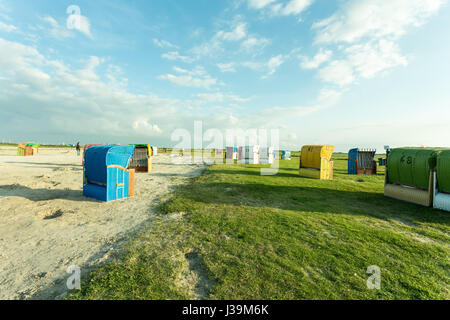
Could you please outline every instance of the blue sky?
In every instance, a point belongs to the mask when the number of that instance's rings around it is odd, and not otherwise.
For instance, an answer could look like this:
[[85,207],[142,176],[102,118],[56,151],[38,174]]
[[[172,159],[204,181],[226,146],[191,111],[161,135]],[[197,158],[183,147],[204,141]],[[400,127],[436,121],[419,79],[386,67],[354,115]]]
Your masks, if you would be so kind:
[[[203,121],[204,129],[280,129],[281,147],[296,150],[304,144],[334,144],[340,152],[355,146],[382,149],[384,145],[399,146],[450,146],[450,73],[448,32],[450,28],[450,7],[447,0],[242,0],[88,1],[0,0],[0,141],[30,140],[42,143],[72,143],[80,139],[82,143],[125,143],[133,141],[146,141],[163,146],[172,146],[171,136],[175,129],[193,130],[194,120]],[[70,30],[67,25],[69,5],[80,7],[81,23]]]

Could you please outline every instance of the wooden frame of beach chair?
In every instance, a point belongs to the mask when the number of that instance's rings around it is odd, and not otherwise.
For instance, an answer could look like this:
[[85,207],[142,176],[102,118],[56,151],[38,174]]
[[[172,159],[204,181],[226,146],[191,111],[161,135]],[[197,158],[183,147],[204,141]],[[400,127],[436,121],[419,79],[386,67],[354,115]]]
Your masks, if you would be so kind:
[[433,170],[430,171],[429,186],[427,190],[425,190],[410,186],[391,183],[389,183],[389,179],[388,170],[386,170],[385,176],[385,180],[384,195],[391,198],[428,207],[431,207],[433,204],[433,198],[434,194],[433,190],[434,184],[434,174]]

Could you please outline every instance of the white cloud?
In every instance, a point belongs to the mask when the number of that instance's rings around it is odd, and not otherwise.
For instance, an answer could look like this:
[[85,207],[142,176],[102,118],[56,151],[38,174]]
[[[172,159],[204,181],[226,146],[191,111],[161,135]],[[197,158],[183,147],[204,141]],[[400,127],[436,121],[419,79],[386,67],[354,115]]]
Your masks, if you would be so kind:
[[218,54],[224,51],[223,46],[224,42],[237,42],[242,40],[247,37],[247,24],[241,21],[241,16],[236,16],[234,21],[230,23],[231,31],[221,30],[215,33],[213,37],[209,40],[191,49],[191,53],[198,57],[201,56],[212,56],[217,57]]
[[213,102],[223,102],[225,98],[224,94],[220,93],[205,93],[203,94],[198,94],[197,97],[203,102],[208,102],[206,103]]
[[268,39],[249,34],[248,31],[248,24],[242,20],[242,17],[238,15],[230,22],[226,22],[226,27],[214,33],[214,35],[208,40],[192,48],[190,52],[198,58],[202,56],[208,56],[216,58],[221,57],[220,54],[224,52],[227,47],[239,42],[241,51],[254,55],[255,55],[272,42]]
[[17,27],[13,26],[15,25],[10,25],[6,24],[1,21],[0,22],[0,31],[9,32],[7,33],[12,32],[17,30]]
[[[131,93],[112,82],[104,82],[96,70],[106,60],[95,56],[89,58],[82,69],[74,69],[60,61],[47,59],[33,47],[5,40],[0,38],[0,74],[4,74],[9,78],[5,81],[0,79],[0,105],[9,107],[0,109],[0,131],[4,134],[22,134],[17,129],[20,122],[24,127],[45,128],[39,132],[40,136],[46,135],[50,137],[63,135],[71,137],[85,135],[95,137],[100,135],[117,136],[155,136],[161,129],[161,124],[166,125],[170,123],[166,116],[176,117],[177,113],[174,107],[175,100],[162,99],[151,94],[145,95],[139,95]],[[120,75],[120,70],[112,66],[108,72],[115,75],[116,80]],[[142,118],[142,114],[147,117],[144,122],[135,122]]]
[[190,71],[182,68],[180,68],[176,66],[175,67],[174,65],[173,70],[178,73],[183,73],[187,74],[191,73]]
[[250,8],[259,9],[263,8],[272,3],[278,0],[248,0],[248,4]]
[[179,68],[175,66],[173,69],[177,72],[180,73],[188,74],[194,76],[208,76],[208,75],[205,69],[201,66],[196,66],[194,69],[190,70]]
[[246,102],[250,100],[249,98],[243,98],[233,94],[225,94],[221,92],[217,92],[213,93],[207,93],[197,94],[197,98],[201,101],[198,102],[203,103],[222,102],[226,101],[239,102],[239,103]]
[[242,63],[242,66],[246,67],[255,71],[259,71],[263,69],[266,65],[266,64],[261,63],[252,61],[246,61]]
[[369,43],[361,45],[355,45],[350,47],[345,50],[348,55],[348,59],[362,77],[367,78],[371,78],[380,72],[393,67],[400,65],[406,66],[408,63],[406,58],[399,53],[399,49],[396,43],[382,39],[373,43]]
[[255,51],[256,50],[260,50],[270,44],[270,40],[265,38],[259,38],[251,36],[242,42],[241,46],[245,51],[250,53]]
[[143,134],[162,133],[162,131],[159,127],[158,125],[149,123],[149,119],[147,118],[145,119],[139,119],[135,121],[134,122],[132,126],[135,131]]
[[89,20],[87,17],[79,15],[79,19],[80,17],[80,21],[79,25],[75,24],[75,29],[79,31],[84,34],[90,38],[92,38],[91,29],[91,25]]
[[[338,48],[342,56],[320,70],[318,74],[319,78],[326,82],[344,86],[351,84],[359,78],[370,78],[397,66],[406,66],[409,62],[401,53],[397,42],[400,36],[406,33],[408,28],[420,26],[448,0],[392,0],[388,1],[368,0],[349,0],[328,18],[313,25],[313,29],[317,31],[315,42],[321,44],[342,43]],[[317,61],[303,59],[302,68],[315,67]],[[319,61],[331,58],[324,55]]]
[[123,76],[123,72],[121,68],[120,67],[115,65],[109,64],[107,68],[106,77],[109,81],[110,84],[115,85],[119,87],[125,88],[128,84],[128,79]]
[[338,91],[334,89],[325,88],[320,90],[317,100],[318,104],[319,104],[325,107],[334,105],[338,102],[341,97],[343,93],[343,91]]
[[284,6],[279,12],[284,15],[297,15],[304,11],[307,8],[315,1],[313,0],[290,0],[289,3]]
[[57,39],[62,39],[72,37],[75,35],[71,30],[76,30],[82,33],[88,37],[92,38],[90,21],[87,17],[80,15],[70,15],[67,19],[78,19],[76,20],[71,20],[70,23],[71,29],[68,28],[68,23],[61,24],[54,18],[50,16],[47,16],[40,18],[44,21],[50,25],[49,34],[53,37]]
[[269,8],[270,14],[275,15],[281,15],[285,16],[294,15],[299,15],[309,7],[315,0],[288,0],[287,3],[283,2],[276,2],[279,0],[248,0],[248,4],[250,8],[255,9],[260,9]]
[[205,56],[217,56],[217,54],[223,51],[222,44],[218,39],[214,38],[212,38],[212,39],[197,46],[191,49],[191,53],[196,56],[198,57]]
[[86,68],[75,71],[74,70],[74,74],[80,79],[84,81],[97,81],[100,79],[97,73],[96,72],[96,68],[106,61],[105,60],[96,56],[91,56],[85,63],[85,67]]
[[217,84],[217,79],[213,78],[201,67],[197,67],[192,70],[186,70],[178,67],[174,67],[174,71],[181,74],[181,75],[168,74],[159,76],[158,79],[167,80],[174,84],[179,86],[199,88],[209,88]]
[[19,43],[7,41],[0,38],[0,71],[8,76],[16,78],[25,83],[32,84],[38,86],[51,78],[50,76],[39,68],[45,64],[45,59],[36,49],[29,46],[26,46]]
[[[161,98],[153,94],[135,94],[128,91],[121,76],[123,72],[118,66],[108,65],[106,76],[101,72],[107,59],[94,56],[87,58],[82,69],[75,69],[61,61],[50,60],[33,47],[14,42],[4,40],[0,38],[0,74],[5,75],[7,80],[0,79],[0,105],[9,107],[0,109],[0,135],[10,138],[22,140],[22,135],[32,134],[33,138],[42,141],[46,139],[56,142],[60,139],[78,139],[87,143],[125,143],[131,140],[143,140],[150,139],[156,143],[170,145],[170,132],[177,128],[191,128],[193,120],[202,120],[211,128],[218,128],[222,130],[235,127],[256,128],[263,126],[276,128],[298,117],[307,115],[318,110],[324,106],[288,107],[269,108],[245,114],[236,113],[236,104],[250,100],[231,93],[213,92],[202,93],[195,97],[200,100],[209,101],[197,108],[191,108],[188,101]],[[202,66],[187,70],[175,66],[173,76],[183,85],[202,87],[215,82],[205,83],[211,78]],[[212,108],[210,103],[221,102],[228,104],[228,108],[220,107]],[[35,128],[28,131],[22,128]]]
[[285,61],[286,57],[281,54],[270,58],[267,62],[263,62],[247,61],[242,63],[242,66],[246,67],[255,71],[262,72],[266,72],[266,74],[262,78],[266,78],[274,74],[278,69]]
[[197,78],[190,76],[182,76],[170,74],[166,74],[168,75],[162,75],[158,77],[160,79],[167,80],[178,86],[190,87],[203,88],[208,88],[217,83],[217,79],[212,78],[208,77],[204,78]]
[[179,47],[169,42],[164,40],[160,40],[155,38],[153,38],[153,43],[157,46],[161,48],[173,48],[178,49]]
[[74,36],[73,32],[70,30],[64,25],[60,25],[54,18],[50,16],[47,16],[42,18],[42,20],[49,24],[52,27],[49,31],[50,36],[57,39],[62,39],[72,37]]
[[403,35],[409,26],[420,26],[444,4],[448,0],[391,0],[387,1],[371,0],[350,0],[338,10],[335,14],[324,20],[320,21],[313,25],[313,28],[317,30],[316,43],[349,42],[354,42],[365,37],[377,38],[388,36],[397,37]]
[[47,22],[54,28],[59,27],[59,23],[52,17],[48,16],[44,17],[43,16],[42,20]]
[[[353,45],[342,50],[345,57],[339,60],[335,60],[331,62],[326,66],[319,70],[318,74],[319,78],[328,83],[336,84],[340,86],[350,85],[360,77],[365,78],[372,78],[379,73],[400,65],[405,67],[408,63],[406,58],[400,54],[399,46],[394,42],[382,39],[372,41],[362,44]],[[317,62],[323,60],[328,60],[331,55],[326,58],[316,60],[304,60],[301,65],[303,69],[315,68],[322,64]]]
[[186,56],[184,56],[180,55],[178,51],[175,51],[171,52],[162,54],[162,58],[173,61],[179,60],[186,63],[191,63],[195,60],[193,58]]
[[217,66],[220,70],[222,72],[236,72],[235,66],[237,65],[233,62],[229,63],[218,63]]
[[326,50],[320,49],[320,50],[311,60],[307,57],[299,57],[302,61],[300,65],[302,69],[315,69],[317,68],[324,63],[328,61],[329,61],[332,56],[333,52],[330,50]]
[[236,95],[227,95],[227,98],[235,102],[241,103],[250,101],[252,99],[250,98],[243,98]]
[[237,41],[241,40],[247,36],[247,24],[244,22],[240,22],[235,26],[233,30],[228,32],[224,31],[223,30],[216,33],[215,38],[220,39],[227,41]]
[[348,61],[342,60],[335,60],[325,67],[319,70],[318,74],[319,78],[328,83],[336,84],[342,86],[348,85],[354,82],[355,78],[352,65]]
[[273,57],[268,61],[267,66],[269,70],[267,76],[274,74],[277,70],[284,62],[284,60],[283,55],[279,55],[274,57]]

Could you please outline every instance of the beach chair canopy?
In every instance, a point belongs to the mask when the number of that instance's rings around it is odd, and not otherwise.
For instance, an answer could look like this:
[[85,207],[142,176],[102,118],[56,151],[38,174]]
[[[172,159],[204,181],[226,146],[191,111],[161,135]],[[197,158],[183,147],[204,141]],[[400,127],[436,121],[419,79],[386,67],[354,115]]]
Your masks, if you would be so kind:
[[28,146],[35,147],[40,147],[40,145],[35,143],[23,142],[25,143],[22,143],[18,144],[18,147],[21,148],[30,147]]
[[328,145],[307,145],[302,147],[301,152],[301,167],[306,168],[321,169],[322,158],[329,160],[331,160],[331,157],[334,150],[334,146]]
[[85,157],[85,174],[87,181],[102,184],[107,184],[107,167],[113,165],[122,167],[126,169],[128,166],[135,149],[134,145],[127,146],[107,145],[105,146],[95,146],[86,150]]
[[447,193],[450,193],[450,150],[447,150],[440,152],[437,158],[437,178],[439,191]]
[[153,149],[151,145],[149,144],[143,144],[133,143],[128,145],[134,145],[136,147],[146,147],[148,151],[148,156],[151,157],[152,155],[152,151]]
[[387,166],[389,182],[414,187],[425,189],[429,189],[429,181],[430,171],[436,167],[438,149],[424,148],[398,148],[390,150],[387,163]]
[[84,165],[86,150],[92,147],[97,146],[102,146],[102,144],[88,144],[84,145],[83,149],[82,164]]
[[376,149],[364,149],[354,148],[349,151],[348,156],[348,174],[358,174],[358,170],[371,169],[376,168],[376,163],[375,165],[374,160],[376,153]]

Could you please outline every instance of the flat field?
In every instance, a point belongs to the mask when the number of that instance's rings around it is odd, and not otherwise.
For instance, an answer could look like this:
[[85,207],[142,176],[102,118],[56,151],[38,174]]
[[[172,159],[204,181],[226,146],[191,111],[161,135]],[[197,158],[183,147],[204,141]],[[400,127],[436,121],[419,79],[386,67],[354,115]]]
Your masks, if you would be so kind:
[[[70,299],[450,299],[450,265],[450,217],[448,213],[383,197],[384,168],[380,168],[378,176],[353,176],[347,174],[347,154],[334,154],[335,176],[334,181],[322,181],[298,177],[298,155],[290,161],[281,161],[279,173],[274,176],[260,176],[260,166],[244,165],[213,165],[183,188],[178,189],[167,202],[160,206],[158,217],[112,261],[94,272],[83,282],[81,291],[71,294]],[[378,266],[381,271],[381,290],[369,290],[366,283],[368,266]]]

